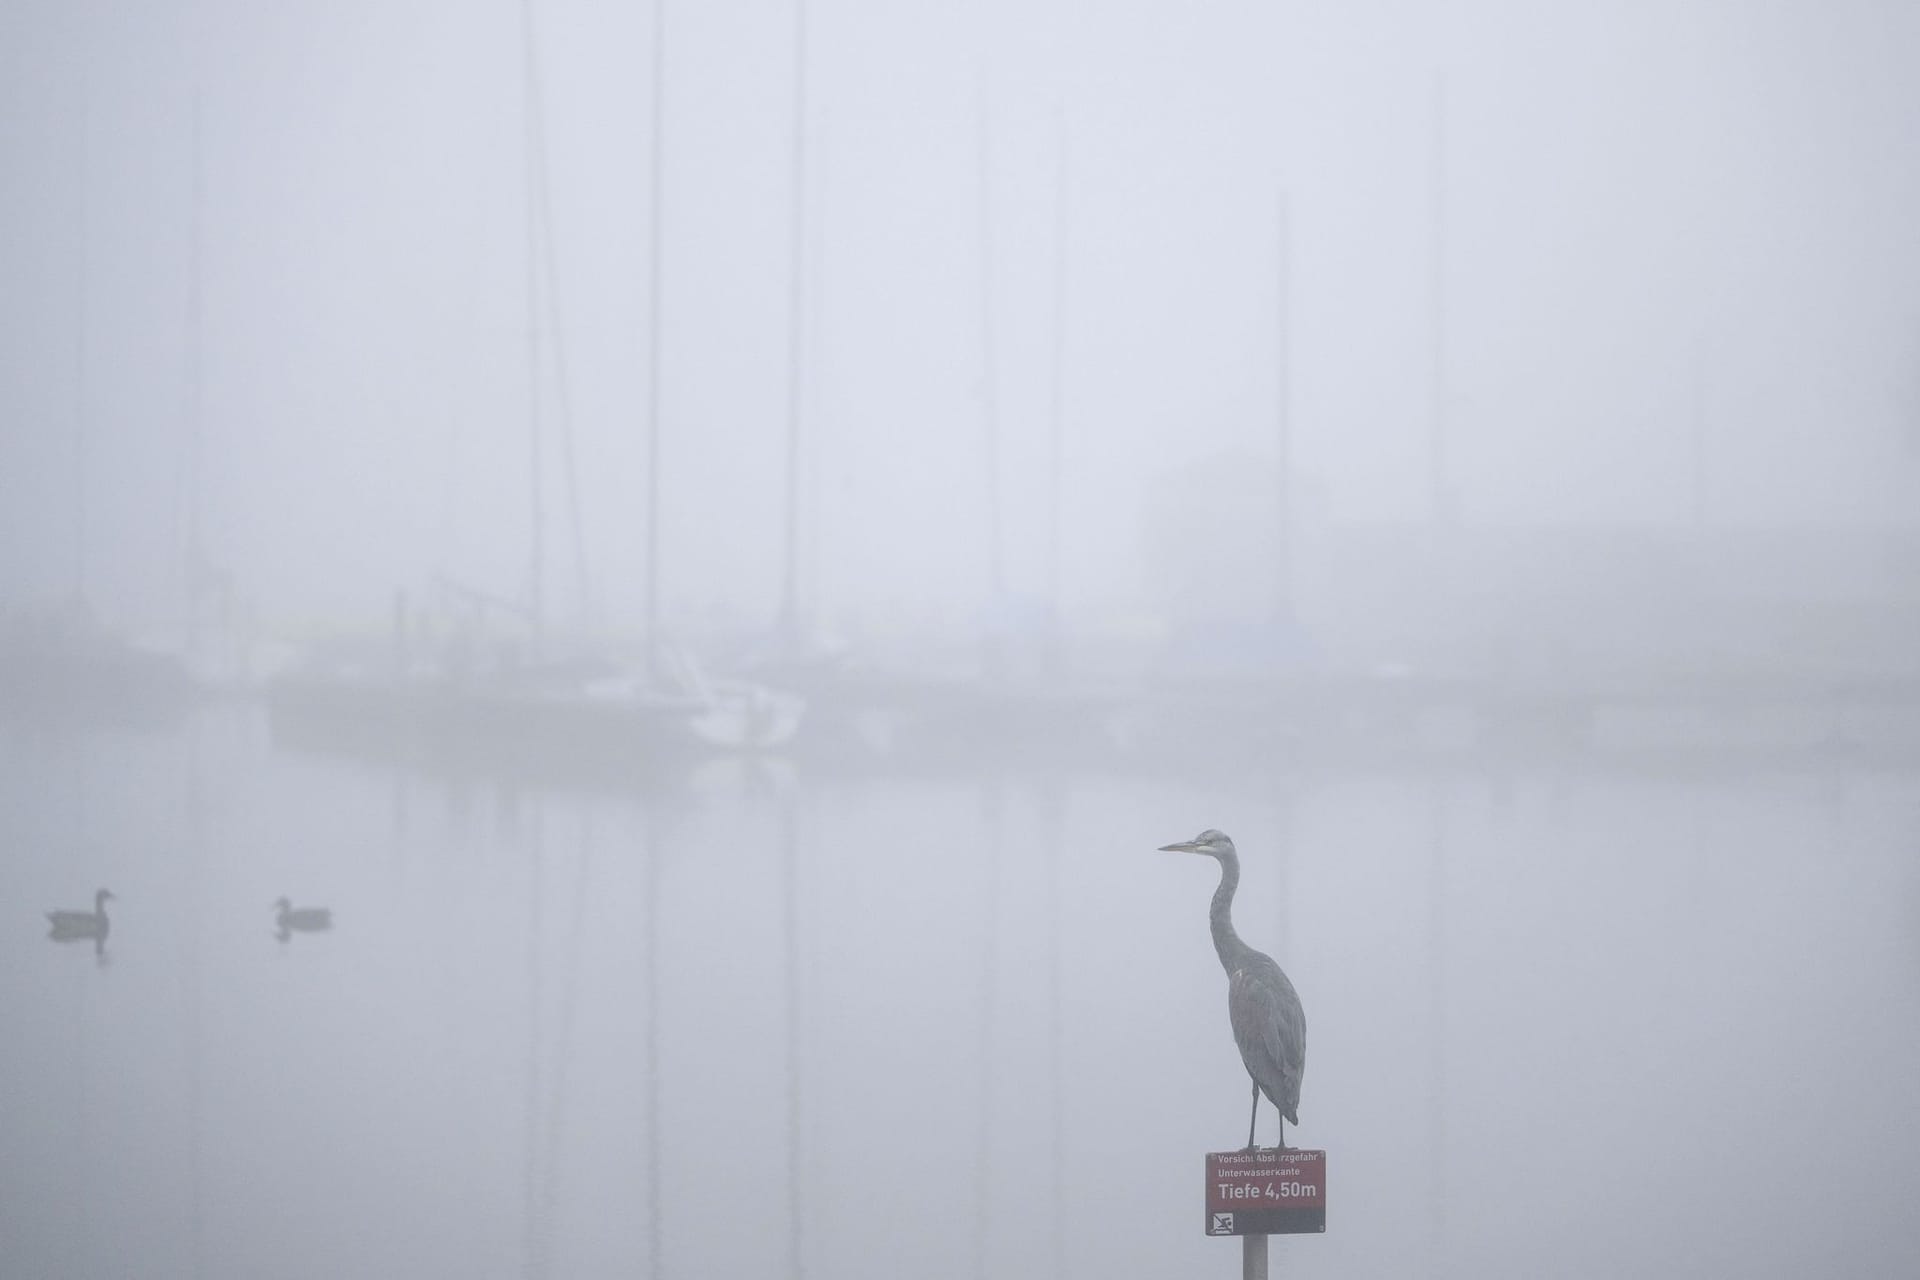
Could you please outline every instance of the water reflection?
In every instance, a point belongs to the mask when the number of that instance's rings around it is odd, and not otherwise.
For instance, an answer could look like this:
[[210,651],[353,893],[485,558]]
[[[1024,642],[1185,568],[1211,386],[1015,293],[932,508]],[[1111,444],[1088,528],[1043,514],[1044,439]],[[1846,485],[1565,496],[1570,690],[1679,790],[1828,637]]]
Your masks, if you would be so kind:
[[1036,820],[1035,829],[1045,848],[1045,899],[1050,927],[1043,930],[1046,978],[1047,1086],[1045,1097],[1047,1116],[1047,1175],[1046,1254],[1049,1261],[1048,1275],[1067,1277],[1064,1218],[1066,1200],[1064,1178],[1066,1151],[1064,1093],[1064,1041],[1068,1025],[1063,993],[1063,972],[1060,937],[1063,928],[1062,867],[1067,816],[1065,788],[1057,778],[1041,779],[1035,799]]
[[991,1204],[993,1192],[991,1176],[994,1157],[997,1048],[996,1017],[999,993],[995,988],[1001,970],[1002,873],[1001,868],[1005,830],[1005,797],[998,779],[981,784],[978,822],[984,833],[979,855],[984,884],[977,935],[981,938],[978,1004],[978,1038],[975,1056],[979,1073],[973,1191],[975,1221],[971,1237],[971,1274],[977,1278],[988,1274],[987,1249],[992,1236]]
[[1449,1148],[1447,1066],[1447,973],[1448,830],[1447,797],[1439,786],[1429,786],[1427,830],[1430,853],[1428,884],[1427,972],[1429,989],[1428,1144],[1431,1162],[1429,1199],[1429,1244],[1434,1272],[1442,1271],[1446,1250],[1448,1188],[1446,1154]]
[[[1896,772],[1825,778],[1637,780],[1575,771],[1448,776],[1282,774],[1245,782],[973,771],[861,781],[750,761],[706,765],[669,797],[443,779],[279,754],[240,710],[193,738],[69,740],[50,761],[0,740],[0,837],[22,850],[0,891],[28,903],[67,899],[83,827],[98,878],[116,887],[113,973],[75,972],[30,929],[0,939],[0,987],[20,1036],[0,1061],[0,1097],[56,1100],[21,1112],[0,1190],[9,1274],[766,1274],[943,1276],[1173,1273],[1228,1265],[1195,1222],[1197,1154],[1236,1134],[1245,1087],[1192,901],[1152,873],[1152,839],[1173,823],[1244,829],[1252,912],[1314,1003],[1317,1059],[1306,1141],[1335,1153],[1330,1234],[1280,1247],[1301,1268],[1348,1274],[1654,1272],[1711,1231],[1723,1270],[1773,1273],[1820,1256],[1807,1213],[1841,1223],[1856,1270],[1898,1271],[1908,1249],[1878,1217],[1915,1162],[1885,1136],[1919,1039],[1915,966],[1914,779]],[[1767,1014],[1786,998],[1804,1032],[1794,1078],[1821,1136],[1789,1217],[1776,1189],[1739,1182],[1768,1150],[1753,1124],[1775,1097],[1737,1066],[1768,1053]],[[281,886],[303,894],[279,914],[352,907],[352,945],[290,948],[269,964],[251,920]],[[1621,1107],[1669,1157],[1632,1186],[1606,1180]],[[1586,1227],[1593,1212],[1644,1226],[1595,1250]],[[90,1133],[129,1135],[101,1166]],[[86,787],[49,784],[85,756]],[[277,1159],[258,1160],[259,1132],[280,1134]]]
[[646,926],[644,932],[645,953],[643,971],[646,988],[643,1029],[644,1047],[645,1112],[644,1117],[646,1219],[644,1225],[648,1280],[661,1276],[662,1238],[660,1135],[660,1037],[659,1032],[660,984],[661,866],[664,852],[659,833],[661,818],[652,806],[645,807],[641,815],[639,851],[645,871]]
[[782,898],[782,922],[786,1055],[786,1215],[788,1227],[787,1252],[788,1273],[797,1280],[806,1274],[802,1194],[804,1161],[802,1095],[805,1062],[801,1046],[801,982],[804,966],[800,940],[800,828],[799,801],[790,780],[781,789],[778,804]]
[[542,957],[544,890],[546,863],[544,806],[536,798],[530,814],[528,844],[530,879],[526,899],[528,918],[526,933],[527,1044],[525,1112],[525,1163],[523,1188],[525,1231],[523,1273],[529,1277],[548,1275],[551,1223],[541,1212],[551,1207],[539,1189],[554,1182],[552,1144],[541,1142],[539,1107],[542,1090],[542,1033],[546,974]]

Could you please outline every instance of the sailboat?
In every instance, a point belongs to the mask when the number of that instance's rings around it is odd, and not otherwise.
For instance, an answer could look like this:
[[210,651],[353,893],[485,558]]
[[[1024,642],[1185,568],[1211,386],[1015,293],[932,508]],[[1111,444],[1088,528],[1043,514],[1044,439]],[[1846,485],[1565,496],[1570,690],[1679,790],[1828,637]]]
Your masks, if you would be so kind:
[[[635,780],[634,767],[692,754],[776,750],[793,737],[805,708],[805,699],[746,681],[713,678],[692,657],[661,643],[657,622],[657,520],[647,517],[646,660],[637,666],[582,640],[559,643],[548,633],[543,459],[547,444],[541,418],[541,303],[550,308],[555,372],[563,391],[559,433],[583,616],[591,616],[570,428],[565,418],[564,369],[534,30],[530,7],[524,8],[527,224],[526,278],[529,463],[529,574],[527,596],[520,601],[439,575],[420,618],[405,595],[396,599],[391,643],[385,652],[342,653],[281,676],[268,690],[275,735],[294,744],[373,747],[446,761]],[[658,385],[661,47],[655,38],[653,271],[650,337],[654,385]],[[649,391],[649,458],[658,462],[658,394]],[[650,466],[648,511],[658,510],[658,466]]]

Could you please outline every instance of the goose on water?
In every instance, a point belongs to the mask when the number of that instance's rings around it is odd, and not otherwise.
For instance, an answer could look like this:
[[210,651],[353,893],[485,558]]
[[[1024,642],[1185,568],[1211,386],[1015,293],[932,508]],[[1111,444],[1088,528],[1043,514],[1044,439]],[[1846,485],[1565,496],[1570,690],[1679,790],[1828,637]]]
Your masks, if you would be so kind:
[[330,908],[307,907],[295,909],[291,905],[289,899],[284,896],[276,900],[278,930],[283,941],[290,931],[322,931],[332,928],[332,917]]
[[50,925],[49,938],[59,941],[95,940],[102,943],[109,933],[109,923],[104,904],[115,896],[108,889],[102,888],[95,893],[95,905],[92,911],[57,910],[46,912]]

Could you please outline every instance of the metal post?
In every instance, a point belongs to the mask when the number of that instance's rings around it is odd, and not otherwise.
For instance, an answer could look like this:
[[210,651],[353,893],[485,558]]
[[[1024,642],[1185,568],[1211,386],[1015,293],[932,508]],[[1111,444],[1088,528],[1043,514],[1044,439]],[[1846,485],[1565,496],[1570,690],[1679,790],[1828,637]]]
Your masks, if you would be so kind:
[[1268,1280],[1268,1236],[1263,1234],[1242,1236],[1243,1246],[1243,1280]]

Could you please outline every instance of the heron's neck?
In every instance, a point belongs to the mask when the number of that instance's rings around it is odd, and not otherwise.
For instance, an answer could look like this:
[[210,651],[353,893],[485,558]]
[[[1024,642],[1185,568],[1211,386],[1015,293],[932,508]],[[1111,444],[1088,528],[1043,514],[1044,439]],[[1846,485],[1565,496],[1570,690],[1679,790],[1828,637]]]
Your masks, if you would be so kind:
[[105,893],[96,893],[95,906],[95,915],[105,917],[104,905],[106,898]]
[[1210,914],[1211,932],[1217,953],[1226,971],[1231,974],[1243,966],[1244,957],[1251,951],[1235,931],[1231,918],[1231,906],[1239,881],[1239,866],[1236,856],[1230,854],[1219,859],[1221,866],[1221,878],[1212,899]]

